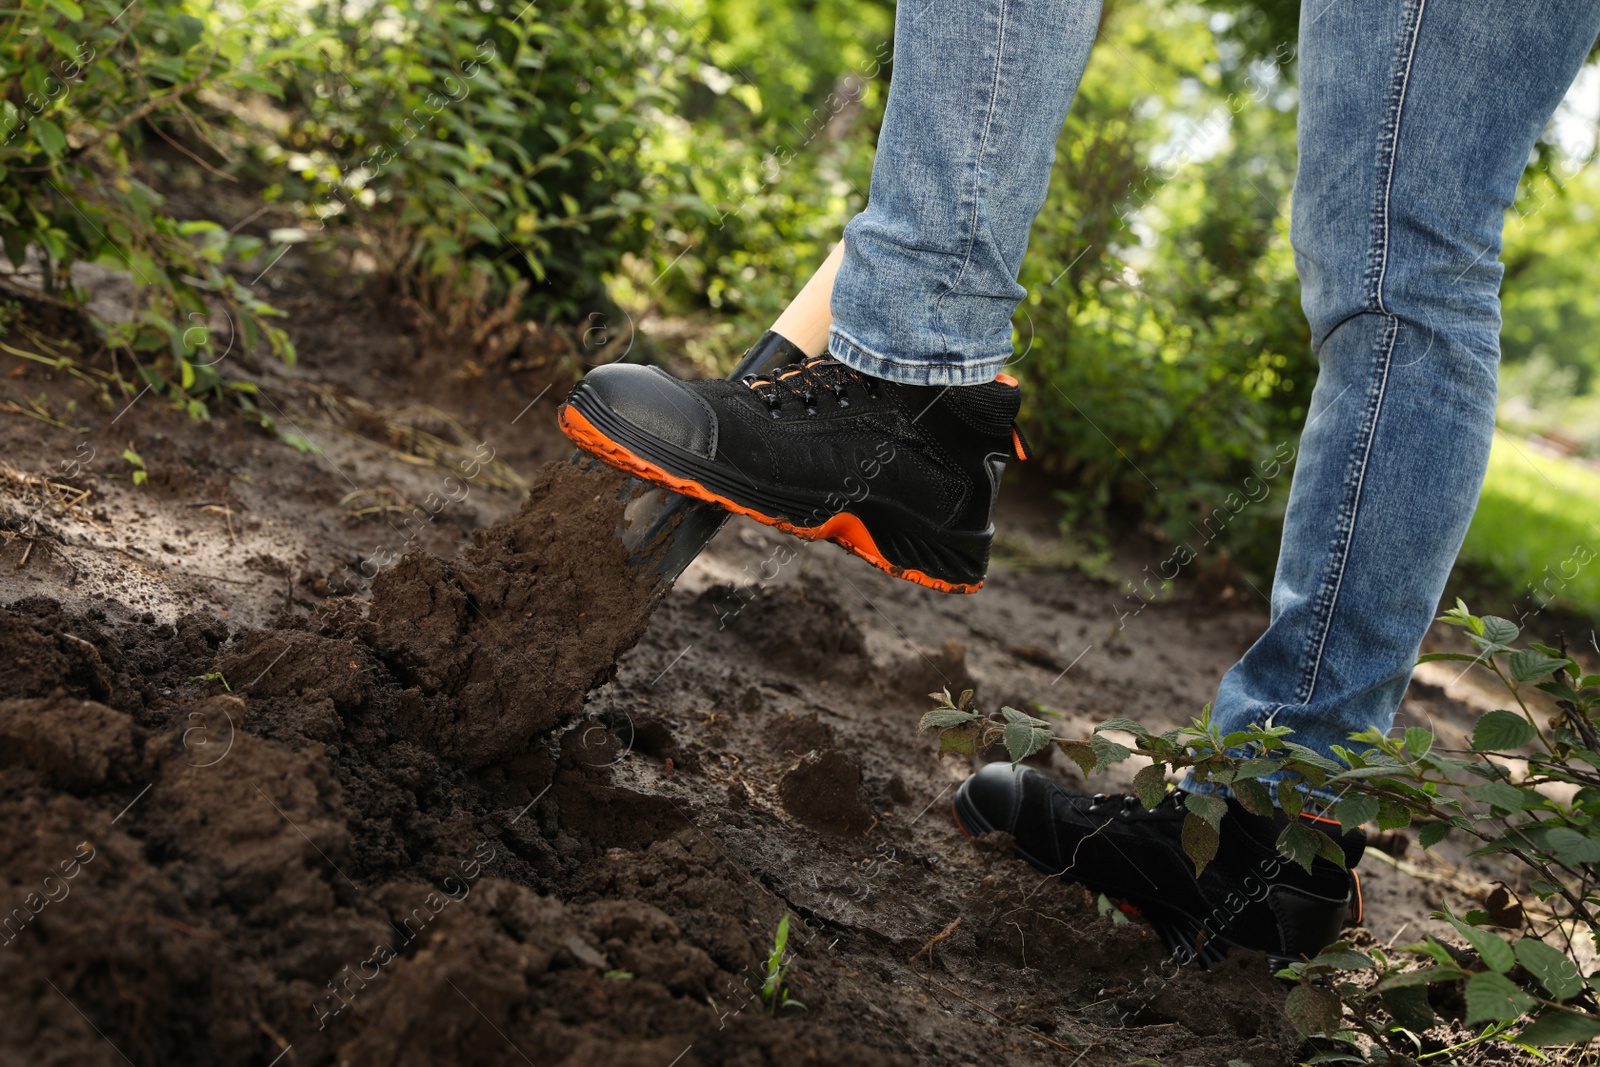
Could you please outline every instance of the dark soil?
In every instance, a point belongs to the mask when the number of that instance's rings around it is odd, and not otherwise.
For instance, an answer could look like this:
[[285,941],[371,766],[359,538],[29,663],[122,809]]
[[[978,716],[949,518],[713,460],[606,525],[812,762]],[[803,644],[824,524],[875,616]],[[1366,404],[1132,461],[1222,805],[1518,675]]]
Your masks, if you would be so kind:
[[[0,401],[77,413],[82,434],[17,414],[0,419],[0,444],[12,469],[66,478],[92,495],[69,507],[7,481],[0,568],[0,992],[0,1063],[69,1064],[887,1064],[1292,1064],[1299,1045],[1263,960],[1245,957],[1208,972],[1175,967],[1147,928],[1103,913],[1084,890],[1033,874],[999,840],[965,841],[948,818],[949,793],[970,766],[942,760],[914,726],[931,690],[976,688],[985,705],[1049,706],[1069,733],[1115,713],[1169,725],[1193,715],[1264,620],[1261,607],[1225,607],[1196,592],[1120,619],[1121,591],[1056,563],[1053,521],[1026,483],[1010,487],[1005,560],[977,597],[942,597],[745,522],[732,523],[672,591],[629,569],[617,539],[627,484],[609,471],[572,464],[549,422],[561,375],[504,368],[456,377],[469,352],[424,351],[398,314],[333,284],[279,295],[298,312],[301,371],[249,371],[316,451],[299,451],[227,412],[197,424],[156,402],[99,404],[84,383],[29,364],[0,382]],[[460,460],[417,455],[401,427],[428,425],[467,452],[486,443],[530,487],[526,495],[481,484],[419,524],[352,513],[352,491],[419,502]],[[1488,881],[1481,866],[1425,868],[1422,882],[1374,858],[1367,875],[1371,937],[1421,936],[1429,907],[1462,902]],[[772,1012],[760,995],[776,926],[790,920],[789,1007]],[[1460,724],[1469,710],[1442,690],[1419,685],[1407,715]],[[360,400],[362,417],[334,427],[314,422],[314,396]],[[152,472],[141,489],[112,458],[132,444]],[[84,442],[101,458],[67,474],[60,466]],[[1061,757],[1054,772],[1085,784]]]
[[[299,1063],[506,1063],[513,1049],[536,1063],[823,1063],[962,1062],[966,1038],[946,1013],[962,1003],[993,1014],[986,1056],[1120,1061],[1130,1034],[1182,1036],[1183,1056],[1282,1063],[1295,1041],[1259,959],[1208,975],[1173,973],[1148,931],[1102,921],[1085,892],[1030,875],[993,844],[953,861],[917,851],[904,785],[882,782],[874,815],[857,758],[834,747],[747,753],[745,773],[696,773],[706,762],[667,721],[644,714],[620,733],[591,722],[556,731],[639,632],[658,590],[629,574],[617,549],[573,554],[557,533],[584,519],[606,529],[620,517],[619,477],[553,465],[515,518],[482,534],[459,567],[413,556],[375,583],[372,614],[235,634],[193,615],[171,626],[112,628],[44,601],[22,601],[1,616],[8,671],[0,727],[5,764],[0,847],[15,903],[0,991],[10,1019],[0,1057],[33,1063],[265,1063],[287,1048]],[[758,997],[771,932],[785,911],[797,918],[790,995],[806,1005],[772,1019]],[[754,766],[791,762],[775,785],[782,807],[813,832],[784,831]],[[782,740],[829,744],[832,732],[816,721],[778,715]],[[190,680],[217,670],[240,694],[210,693]],[[574,522],[550,525],[547,507],[560,497]]]

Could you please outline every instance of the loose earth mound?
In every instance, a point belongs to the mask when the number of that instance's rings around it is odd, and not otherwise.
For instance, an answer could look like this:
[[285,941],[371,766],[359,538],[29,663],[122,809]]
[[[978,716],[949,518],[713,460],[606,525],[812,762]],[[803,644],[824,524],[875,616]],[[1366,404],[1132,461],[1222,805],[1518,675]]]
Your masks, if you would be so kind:
[[[232,634],[215,618],[117,626],[37,598],[0,613],[0,864],[6,884],[0,1061],[41,1064],[674,1063],[1121,1062],[1135,1033],[1146,1055],[1174,1041],[1190,1062],[1286,1063],[1294,1044],[1278,990],[1255,960],[1206,977],[1171,971],[1148,932],[1099,917],[1085,893],[1027,873],[995,842],[952,859],[916,852],[910,793],[879,752],[847,753],[826,722],[767,709],[766,681],[686,667],[675,691],[625,676],[584,716],[583,700],[641,635],[664,590],[628,567],[615,537],[627,484],[615,473],[547,465],[520,513],[482,532],[458,561],[409,555],[374,581],[369,611],[338,598],[320,616]],[[900,685],[926,686],[961,666],[961,650],[874,673],[860,633],[830,597],[774,589],[754,596],[736,638],[754,661],[896,702]],[[794,919],[786,1009],[761,995],[773,932],[781,914]],[[668,639],[720,634],[727,620],[698,601],[674,604]],[[656,700],[699,701],[704,730],[686,731]],[[975,1005],[985,1049],[973,1048],[970,1019]]]

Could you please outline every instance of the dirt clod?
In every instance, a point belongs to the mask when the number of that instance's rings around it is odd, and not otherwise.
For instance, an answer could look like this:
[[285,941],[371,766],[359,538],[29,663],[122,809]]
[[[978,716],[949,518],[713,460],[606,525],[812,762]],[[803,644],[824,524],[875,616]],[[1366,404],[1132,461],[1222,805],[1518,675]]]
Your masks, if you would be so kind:
[[860,763],[852,757],[837,750],[807,753],[784,776],[779,785],[779,796],[786,811],[812,829],[842,834],[863,833],[875,820],[862,794]]
[[451,563],[427,556],[409,556],[374,581],[371,644],[401,680],[416,687],[430,705],[426,740],[465,769],[477,768],[515,755],[533,737],[579,709],[584,694],[609,676],[619,655],[637,641],[662,590],[658,581],[629,567],[621,542],[609,534],[620,526],[626,478],[607,468],[586,469],[572,464],[549,464],[543,470],[516,516],[478,533],[462,561]]

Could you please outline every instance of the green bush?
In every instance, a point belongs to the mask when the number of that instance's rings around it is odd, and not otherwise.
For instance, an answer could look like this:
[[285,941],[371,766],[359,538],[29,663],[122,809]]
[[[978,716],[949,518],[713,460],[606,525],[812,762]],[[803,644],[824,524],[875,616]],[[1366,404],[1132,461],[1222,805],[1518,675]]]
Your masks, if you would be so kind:
[[324,69],[302,69],[287,95],[294,117],[281,144],[267,147],[268,161],[286,164],[280,188],[272,190],[346,242],[362,244],[421,306],[432,312],[521,298],[530,312],[573,320],[604,302],[603,275],[650,238],[642,222],[686,211],[708,218],[713,212],[689,192],[680,166],[664,161],[651,148],[677,108],[688,78],[687,21],[675,4],[653,0],[587,0],[549,11],[515,0],[470,6],[398,0],[378,19],[341,8],[316,11],[333,42]]
[[1031,296],[1019,318],[1017,375],[1027,383],[1025,420],[1044,465],[1066,480],[1069,523],[1095,523],[1111,512],[1153,523],[1172,546],[1165,579],[1204,557],[1223,553],[1263,579],[1270,574],[1293,455],[1315,375],[1287,238],[1286,208],[1293,170],[1292,49],[1284,45],[1268,63],[1226,62],[1194,11],[1126,1],[1115,6],[1059,147],[1060,162],[1023,271]]
[[[205,412],[203,396],[222,387],[214,365],[236,338],[211,338],[212,308],[220,310],[238,331],[237,347],[249,352],[263,338],[280,357],[293,359],[293,349],[282,332],[263,321],[274,312],[224,269],[230,256],[249,255],[259,243],[232,237],[212,222],[179,222],[164,211],[162,197],[136,177],[133,162],[152,135],[206,137],[209,123],[195,102],[199,93],[277,92],[268,71],[304,56],[311,42],[273,48],[251,24],[270,31],[271,17],[247,0],[228,13],[182,0],[144,0],[131,6],[107,0],[23,0],[0,20],[0,79],[7,87],[0,105],[0,238],[14,267],[36,271],[45,297],[74,307],[84,302],[70,280],[74,262],[96,262],[129,273],[138,301],[130,322],[94,321],[110,347],[135,356],[159,357],[156,365],[140,367],[147,384],[167,390],[197,415]],[[37,265],[27,261],[29,247],[39,250]]]

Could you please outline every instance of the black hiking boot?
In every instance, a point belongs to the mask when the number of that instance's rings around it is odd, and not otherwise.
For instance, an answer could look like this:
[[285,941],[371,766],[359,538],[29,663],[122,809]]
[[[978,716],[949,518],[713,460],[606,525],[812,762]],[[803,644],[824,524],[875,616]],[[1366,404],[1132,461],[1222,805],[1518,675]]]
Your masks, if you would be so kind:
[[[1361,907],[1359,878],[1325,860],[1315,860],[1311,874],[1279,853],[1274,845],[1289,818],[1280,811],[1269,817],[1252,815],[1237,802],[1229,799],[1217,855],[1198,877],[1180,842],[1187,792],[1172,790],[1154,810],[1147,811],[1135,796],[1074,794],[1038,770],[1001,763],[985,766],[960,786],[954,804],[957,823],[970,836],[1000,830],[1015,836],[1017,855],[1041,872],[1060,875],[1134,907],[1155,928],[1179,962],[1199,961],[1203,966],[1220,961],[1228,948],[1265,952],[1275,968],[1315,954],[1336,939],[1347,918],[1359,923]],[[1339,842],[1352,869],[1363,853],[1366,835],[1358,829],[1342,835],[1337,823],[1319,816],[1301,815]]]
[[769,373],[728,380],[679,381],[657,368],[617,363],[592,370],[561,407],[560,426],[580,448],[641,479],[806,538],[830,540],[895,576],[945,592],[973,593],[984,583],[993,531],[990,516],[1007,459],[1027,459],[1027,448],[1015,424],[1021,394],[1014,378],[966,387],[910,386],[862,375],[827,356],[799,360]]

